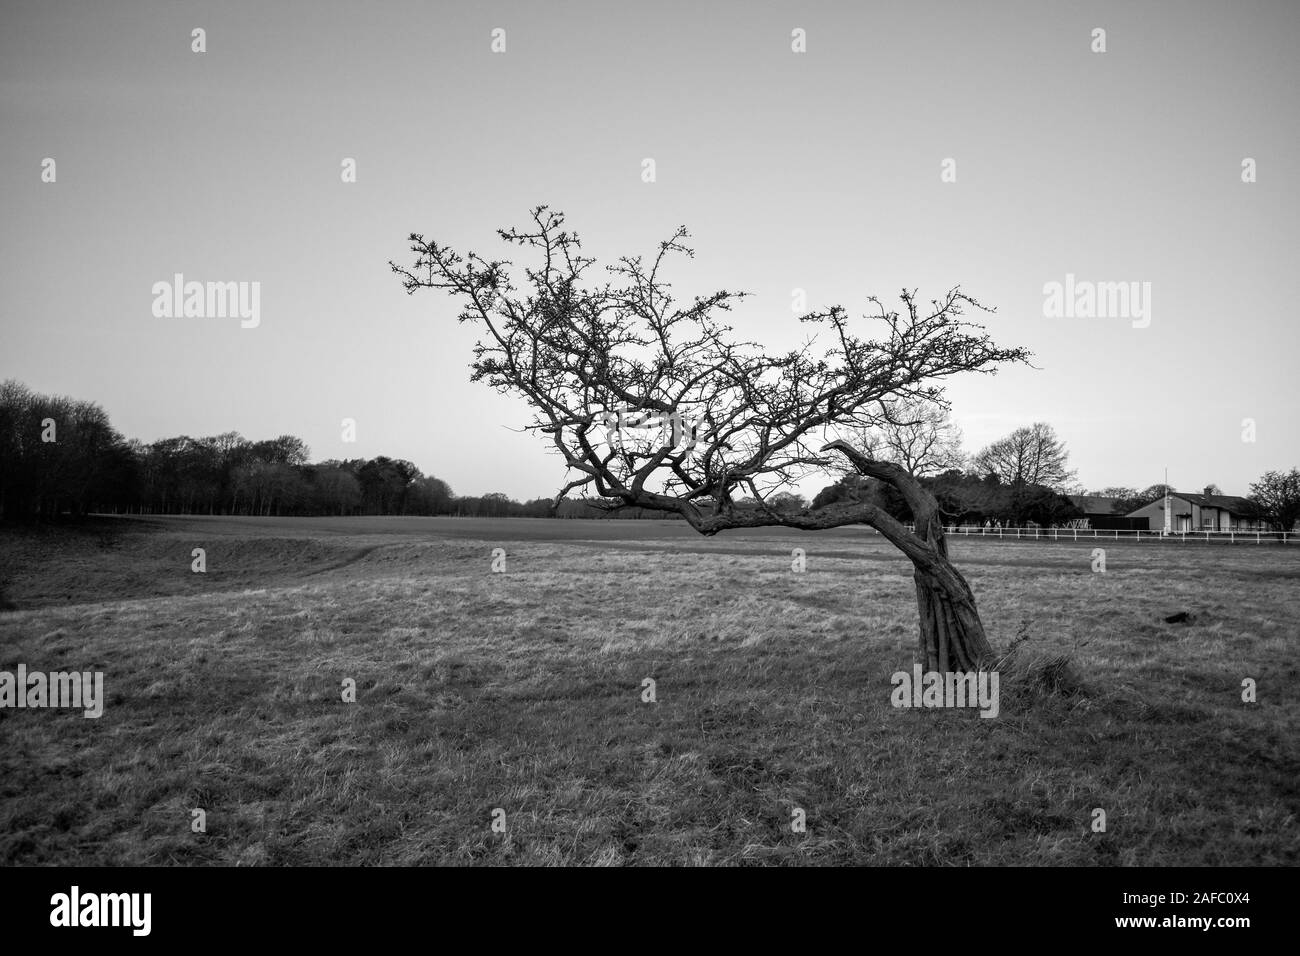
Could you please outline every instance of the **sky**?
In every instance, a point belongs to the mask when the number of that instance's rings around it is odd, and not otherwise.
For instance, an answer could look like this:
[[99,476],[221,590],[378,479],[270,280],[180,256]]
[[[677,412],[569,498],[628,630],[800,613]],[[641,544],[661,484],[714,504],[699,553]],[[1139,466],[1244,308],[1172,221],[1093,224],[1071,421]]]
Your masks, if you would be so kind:
[[[1264,470],[1300,467],[1298,324],[1289,292],[1300,258],[1299,3],[633,2],[0,3],[0,378],[101,403],[124,435],[145,440],[237,430],[253,440],[288,433],[304,438],[316,460],[384,455],[409,459],[462,494],[554,495],[564,470],[539,437],[522,432],[528,408],[468,379],[475,329],[455,323],[456,304],[432,290],[408,297],[387,263],[407,260],[408,233],[499,256],[495,228],[523,223],[537,203],[561,210],[599,261],[651,251],[679,225],[688,226],[697,255],[669,275],[679,296],[727,288],[753,293],[731,317],[739,335],[783,350],[804,336],[791,305],[797,288],[813,309],[840,303],[855,314],[910,287],[927,300],[956,285],[998,311],[981,319],[998,344],[1032,349],[1035,365],[950,380],[947,397],[972,452],[1020,426],[1045,420],[1059,431],[1083,487],[1172,485],[1243,495]],[[188,281],[261,283],[259,320],[156,315],[154,285],[179,273]],[[1045,287],[1077,283],[1136,283],[1144,308],[1124,315],[1050,314]],[[355,442],[344,442],[342,419],[355,419]],[[346,158],[355,160],[356,182],[342,181]]]

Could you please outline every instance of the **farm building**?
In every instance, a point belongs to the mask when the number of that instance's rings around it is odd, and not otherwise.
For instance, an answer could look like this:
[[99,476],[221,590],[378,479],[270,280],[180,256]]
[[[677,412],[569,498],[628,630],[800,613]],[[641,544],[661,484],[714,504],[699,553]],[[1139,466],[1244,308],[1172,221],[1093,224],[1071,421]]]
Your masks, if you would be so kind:
[[[1202,494],[1171,492],[1169,498],[1171,513],[1170,527],[1173,532],[1216,531],[1247,531],[1268,530],[1268,524],[1257,517],[1253,506],[1247,499],[1238,496],[1210,494],[1207,488]],[[1150,530],[1159,531],[1165,527],[1165,499],[1162,498],[1132,512],[1129,517],[1147,519]]]
[[1119,512],[1116,507],[1119,498],[1089,495],[1070,495],[1071,502],[1083,513],[1086,523],[1077,526],[1103,530],[1146,530],[1146,524],[1139,518],[1130,518]]

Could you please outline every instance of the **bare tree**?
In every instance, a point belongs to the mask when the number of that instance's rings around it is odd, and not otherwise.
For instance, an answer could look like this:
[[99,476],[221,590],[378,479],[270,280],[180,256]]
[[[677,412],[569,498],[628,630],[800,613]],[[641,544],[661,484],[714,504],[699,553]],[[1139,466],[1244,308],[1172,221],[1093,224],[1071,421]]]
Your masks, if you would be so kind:
[[[887,311],[874,296],[868,300],[876,312],[858,326],[840,305],[801,317],[815,332],[801,348],[777,356],[750,342],[736,341],[722,319],[744,293],[722,290],[679,304],[661,273],[673,254],[692,255],[685,227],[660,244],[653,258],[625,257],[606,267],[605,281],[588,283],[594,260],[583,255],[577,235],[563,228],[564,216],[543,206],[533,210],[531,226],[497,231],[503,241],[533,254],[540,261],[518,274],[510,262],[460,253],[414,233],[409,237],[415,260],[409,269],[390,262],[409,294],[423,288],[446,290],[464,305],[458,320],[481,325],[483,336],[475,346],[472,379],[526,399],[535,411],[529,428],[546,436],[569,470],[570,479],[555,500],[580,487],[628,505],[679,515],[704,536],[739,527],[784,526],[811,531],[866,522],[912,559],[920,619],[920,648],[929,670],[975,671],[994,659],[969,585],[949,560],[936,500],[904,467],[869,457],[845,439],[855,428],[880,425],[894,401],[944,401],[940,382],[962,371],[992,372],[1000,363],[1025,361],[1029,352],[995,347],[982,327],[960,320],[967,307],[984,308],[956,288],[924,307],[905,289],[900,311]],[[771,507],[767,497],[840,460],[898,489],[912,509],[914,532],[873,504],[852,499],[790,513]],[[624,441],[610,432],[625,410],[687,423],[686,429],[662,429],[659,441]],[[758,507],[736,507],[737,494],[754,498]]]
[[927,401],[903,401],[885,404],[881,413],[881,422],[877,426],[857,429],[850,440],[869,457],[899,465],[914,477],[924,477],[963,467],[967,459],[961,447],[962,432],[950,419],[948,409],[939,403]]
[[1256,482],[1251,484],[1249,498],[1263,518],[1268,521],[1274,530],[1288,532],[1294,529],[1300,519],[1300,470],[1293,468],[1290,472],[1268,471]]
[[1027,485],[1038,485],[1062,491],[1071,486],[1075,473],[1068,469],[1068,452],[1050,424],[1040,422],[1016,430],[1006,437],[986,447],[975,457],[973,464],[982,475],[994,474],[1005,484],[1016,486]]

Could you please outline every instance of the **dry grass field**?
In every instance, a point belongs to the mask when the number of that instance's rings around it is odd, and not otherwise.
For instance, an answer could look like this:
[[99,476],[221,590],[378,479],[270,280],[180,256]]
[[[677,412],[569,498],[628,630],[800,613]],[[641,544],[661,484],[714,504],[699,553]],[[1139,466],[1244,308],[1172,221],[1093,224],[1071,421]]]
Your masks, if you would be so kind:
[[[875,535],[854,529],[812,535],[770,531],[702,538],[677,523],[641,522],[192,518],[100,521],[87,527],[0,536],[0,580],[12,609],[0,614],[0,669],[104,671],[107,702],[100,720],[58,710],[0,710],[0,864],[515,864],[1242,865],[1300,863],[1300,586],[1300,547],[1109,545],[1106,574],[1091,572],[1092,545],[952,540],[954,558],[970,579],[995,648],[1025,638],[1001,682],[1001,714],[892,708],[890,674],[912,667],[917,615],[908,562]],[[207,574],[190,572],[192,548],[206,549]],[[1258,681],[1258,703],[1242,703],[1243,678]],[[807,571],[791,571],[793,547],[807,550]],[[193,809],[206,811],[206,833],[191,832]],[[507,551],[505,573],[491,572],[494,548]],[[1106,810],[1106,832],[1092,832],[1093,809]],[[654,679],[656,703],[642,702],[644,678]],[[805,811],[806,833],[791,830],[794,809]],[[356,680],[356,702],[343,701],[344,679]],[[1176,611],[1192,612],[1189,624],[1164,623]],[[496,809],[504,810],[505,833],[491,828]]]

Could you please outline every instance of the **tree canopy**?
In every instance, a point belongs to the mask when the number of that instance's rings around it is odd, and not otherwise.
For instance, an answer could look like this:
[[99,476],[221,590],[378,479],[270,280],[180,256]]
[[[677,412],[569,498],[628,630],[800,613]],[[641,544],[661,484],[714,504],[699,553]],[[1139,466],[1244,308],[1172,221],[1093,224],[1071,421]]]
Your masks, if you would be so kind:
[[[694,255],[682,226],[648,258],[626,255],[599,274],[561,214],[541,205],[531,212],[531,226],[497,230],[504,243],[531,253],[538,262],[519,270],[508,260],[461,253],[417,233],[410,236],[413,265],[390,264],[410,293],[425,288],[446,290],[462,302],[459,321],[475,323],[483,333],[474,350],[473,379],[524,398],[535,413],[529,427],[546,437],[570,473],[561,495],[580,488],[632,505],[679,514],[703,533],[766,523],[815,528],[883,517],[864,504],[792,512],[771,508],[767,500],[811,472],[843,464],[829,452],[854,460],[846,436],[855,428],[882,426],[896,402],[927,402],[946,407],[941,384],[959,372],[991,372],[1002,363],[1026,361],[1028,351],[993,345],[983,328],[961,319],[967,310],[985,308],[957,287],[927,304],[905,289],[895,311],[868,297],[869,314],[855,321],[841,305],[799,317],[812,333],[802,347],[778,355],[735,337],[725,317],[746,293],[723,289],[679,302],[664,275],[670,257]],[[681,423],[686,440],[627,440],[621,423],[627,413]],[[735,507],[742,496],[760,503],[757,509]],[[891,474],[896,465],[872,462],[872,467]]]

